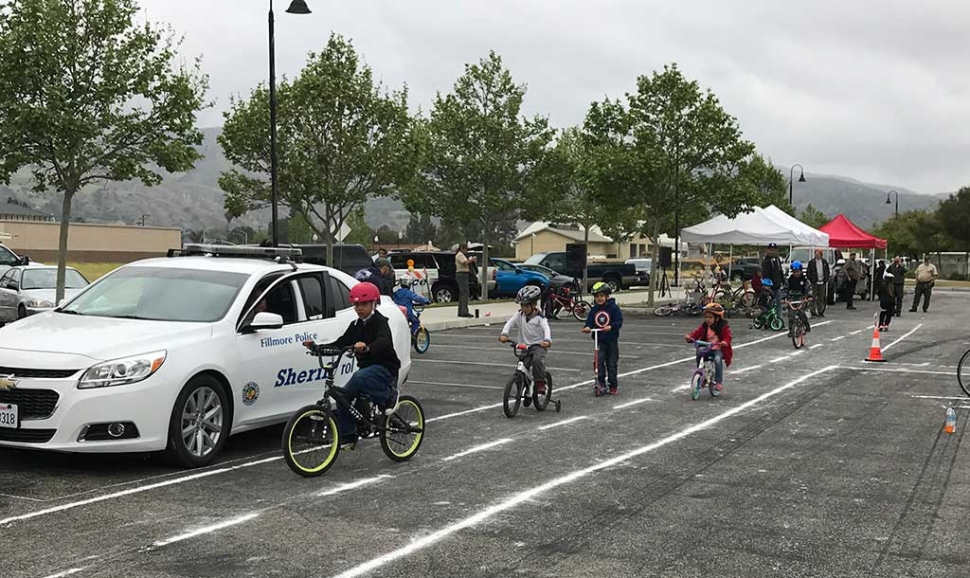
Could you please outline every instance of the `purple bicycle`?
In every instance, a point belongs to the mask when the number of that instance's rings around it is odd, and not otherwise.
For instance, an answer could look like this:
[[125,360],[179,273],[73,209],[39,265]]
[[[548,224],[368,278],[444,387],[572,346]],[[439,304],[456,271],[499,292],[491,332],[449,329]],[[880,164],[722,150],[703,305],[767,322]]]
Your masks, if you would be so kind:
[[690,390],[692,400],[697,400],[706,385],[712,397],[717,397],[722,393],[715,388],[715,363],[713,355],[712,343],[698,340],[693,342],[697,353],[700,359],[691,379]]

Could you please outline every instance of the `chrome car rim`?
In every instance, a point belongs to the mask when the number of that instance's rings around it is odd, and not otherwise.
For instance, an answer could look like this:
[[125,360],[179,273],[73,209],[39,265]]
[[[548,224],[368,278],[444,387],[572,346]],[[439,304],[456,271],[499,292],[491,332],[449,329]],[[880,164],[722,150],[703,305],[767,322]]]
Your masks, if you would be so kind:
[[218,394],[212,389],[208,387],[202,387],[195,390],[186,401],[182,414],[182,436],[184,446],[189,453],[196,457],[204,457],[213,451],[218,443],[221,436],[223,421],[223,408]]

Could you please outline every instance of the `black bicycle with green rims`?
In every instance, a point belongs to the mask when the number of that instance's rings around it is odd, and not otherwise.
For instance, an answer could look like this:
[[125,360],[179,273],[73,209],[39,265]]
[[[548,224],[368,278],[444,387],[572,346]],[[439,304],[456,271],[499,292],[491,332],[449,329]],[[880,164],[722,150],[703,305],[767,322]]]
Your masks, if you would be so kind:
[[957,367],[957,373],[958,383],[966,395],[970,396],[970,349],[961,356],[961,358]]
[[425,420],[422,405],[412,396],[400,395],[393,407],[381,408],[365,395],[358,395],[355,403],[351,403],[343,390],[334,386],[334,375],[343,357],[352,355],[353,348],[327,348],[307,341],[308,354],[317,357],[323,373],[325,386],[324,397],[312,405],[305,406],[294,413],[287,423],[282,436],[282,447],[285,461],[294,472],[305,477],[314,477],[323,474],[335,463],[341,448],[336,412],[338,406],[355,417],[359,438],[379,437],[382,449],[389,459],[399,462],[407,461],[416,454],[424,438]]

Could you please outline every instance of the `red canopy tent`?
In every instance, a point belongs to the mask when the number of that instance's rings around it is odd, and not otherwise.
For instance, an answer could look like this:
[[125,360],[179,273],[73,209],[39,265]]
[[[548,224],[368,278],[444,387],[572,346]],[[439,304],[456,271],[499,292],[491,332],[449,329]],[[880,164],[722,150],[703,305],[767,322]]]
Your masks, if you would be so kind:
[[887,249],[887,241],[874,236],[859,228],[843,214],[839,214],[833,220],[818,229],[829,235],[831,247],[877,249]]

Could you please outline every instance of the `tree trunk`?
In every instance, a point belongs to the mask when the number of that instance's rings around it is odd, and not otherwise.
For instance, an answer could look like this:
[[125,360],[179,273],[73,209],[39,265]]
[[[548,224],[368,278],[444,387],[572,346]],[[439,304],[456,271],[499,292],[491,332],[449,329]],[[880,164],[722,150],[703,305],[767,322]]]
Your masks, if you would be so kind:
[[589,251],[588,246],[589,233],[589,229],[590,225],[587,223],[584,227],[585,230],[584,235],[584,247],[586,254],[586,258],[584,261],[583,275],[582,282],[582,293],[586,293],[588,290],[588,255]]
[[488,301],[488,288],[487,284],[488,274],[489,254],[488,250],[489,236],[489,229],[490,225],[488,217],[483,220],[483,228],[482,241],[483,245],[482,252],[482,262],[480,266],[481,298],[483,303]]
[[74,191],[68,191],[64,193],[62,205],[61,221],[59,235],[58,259],[56,275],[56,282],[55,305],[59,305],[65,294],[66,264],[71,213]]
[[648,305],[653,306],[655,302],[655,288],[660,280],[660,275],[664,274],[659,267],[659,221],[655,221],[653,229],[651,253],[651,266],[650,277],[648,285]]
[[335,267],[334,258],[334,237],[335,235],[332,224],[334,220],[332,217],[332,209],[328,203],[325,209],[326,222],[324,224],[326,239],[326,262],[329,267]]

